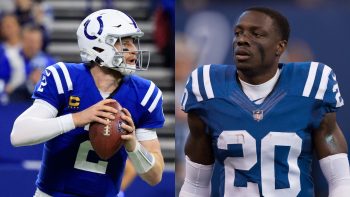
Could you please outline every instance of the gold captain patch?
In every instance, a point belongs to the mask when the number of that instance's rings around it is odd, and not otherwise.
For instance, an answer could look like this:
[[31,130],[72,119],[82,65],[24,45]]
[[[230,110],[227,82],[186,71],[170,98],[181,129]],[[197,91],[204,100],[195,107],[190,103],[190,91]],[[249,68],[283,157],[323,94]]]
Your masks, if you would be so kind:
[[75,108],[75,109],[79,108],[80,102],[80,98],[77,96],[70,96],[69,101],[69,108]]

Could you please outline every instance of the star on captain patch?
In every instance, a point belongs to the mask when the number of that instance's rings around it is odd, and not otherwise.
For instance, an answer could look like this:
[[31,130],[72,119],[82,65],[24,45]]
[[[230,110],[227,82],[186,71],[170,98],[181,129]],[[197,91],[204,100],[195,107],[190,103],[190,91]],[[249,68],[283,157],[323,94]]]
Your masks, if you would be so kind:
[[253,116],[254,120],[258,121],[258,122],[263,119],[263,110],[254,110],[253,112]]

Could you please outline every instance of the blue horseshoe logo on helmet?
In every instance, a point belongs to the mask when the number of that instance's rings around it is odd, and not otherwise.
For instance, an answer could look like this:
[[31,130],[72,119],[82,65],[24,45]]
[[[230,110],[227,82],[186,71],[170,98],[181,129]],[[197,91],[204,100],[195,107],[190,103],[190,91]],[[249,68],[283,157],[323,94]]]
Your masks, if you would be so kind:
[[[97,37],[93,35],[89,35],[87,31],[87,27],[89,24],[91,20],[90,19],[88,20],[84,23],[84,35],[90,40],[95,40]],[[101,35],[103,30],[103,22],[101,18],[102,18],[102,16],[98,16],[97,19],[99,23],[99,31],[96,33],[99,35]]]

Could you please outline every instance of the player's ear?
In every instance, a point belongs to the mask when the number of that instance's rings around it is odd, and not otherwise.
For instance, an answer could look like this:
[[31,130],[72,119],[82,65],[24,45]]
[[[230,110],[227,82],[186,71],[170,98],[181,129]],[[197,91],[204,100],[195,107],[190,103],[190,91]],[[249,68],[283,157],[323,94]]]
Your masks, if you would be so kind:
[[286,40],[282,40],[280,41],[279,42],[277,46],[276,55],[277,56],[281,56],[282,54],[285,50],[287,46],[287,42]]

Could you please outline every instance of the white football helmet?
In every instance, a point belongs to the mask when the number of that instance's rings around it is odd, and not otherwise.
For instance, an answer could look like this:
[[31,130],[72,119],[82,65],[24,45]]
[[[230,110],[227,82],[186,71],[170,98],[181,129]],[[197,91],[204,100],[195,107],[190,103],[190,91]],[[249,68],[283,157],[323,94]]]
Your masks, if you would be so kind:
[[[104,9],[95,12],[86,17],[79,26],[77,32],[78,44],[80,51],[80,55],[83,62],[88,62],[92,61],[96,62],[101,66],[107,67],[118,71],[125,76],[133,73],[137,70],[147,70],[150,59],[150,52],[148,51],[140,50],[140,45],[139,40],[144,34],[138,27],[133,18],[120,11],[111,9]],[[130,53],[130,51],[123,51],[122,37],[130,37],[134,39],[137,50],[133,52],[137,55],[137,60],[135,65],[127,64],[123,53]],[[119,42],[122,47],[122,51],[118,51],[114,46],[116,42]],[[146,62],[142,62],[145,57]]]

